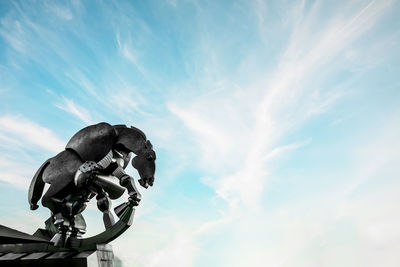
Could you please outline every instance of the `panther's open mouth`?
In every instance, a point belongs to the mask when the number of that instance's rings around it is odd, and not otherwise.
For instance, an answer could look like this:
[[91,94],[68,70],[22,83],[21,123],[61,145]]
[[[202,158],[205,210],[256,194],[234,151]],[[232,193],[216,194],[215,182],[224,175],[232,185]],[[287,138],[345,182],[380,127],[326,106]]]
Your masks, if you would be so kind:
[[143,187],[147,189],[149,186],[153,186],[153,183],[154,179],[150,178],[142,178],[138,180],[139,184]]

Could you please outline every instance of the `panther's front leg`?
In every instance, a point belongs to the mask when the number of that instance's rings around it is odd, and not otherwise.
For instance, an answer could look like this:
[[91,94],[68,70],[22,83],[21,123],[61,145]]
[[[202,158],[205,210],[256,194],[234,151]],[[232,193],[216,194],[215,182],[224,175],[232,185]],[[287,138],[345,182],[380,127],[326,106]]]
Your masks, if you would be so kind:
[[96,182],[97,176],[102,168],[98,163],[88,161],[81,165],[75,177],[75,183],[77,187],[85,187],[95,194],[96,194],[97,206],[99,210],[103,213],[103,220],[106,230],[116,223],[115,222],[114,218],[110,210],[111,206],[111,201],[109,197],[107,192],[100,186]]
[[136,186],[133,178],[124,172],[124,171],[122,167],[118,167],[112,174],[120,180],[120,185],[126,188],[128,192],[129,197],[129,201],[132,206],[138,206],[140,201],[141,201],[141,195]]

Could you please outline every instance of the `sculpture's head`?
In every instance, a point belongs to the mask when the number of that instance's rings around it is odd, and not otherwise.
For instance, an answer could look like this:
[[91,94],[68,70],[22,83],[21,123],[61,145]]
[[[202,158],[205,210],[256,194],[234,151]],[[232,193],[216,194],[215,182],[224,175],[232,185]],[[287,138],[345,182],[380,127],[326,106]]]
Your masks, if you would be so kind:
[[153,149],[152,143],[148,140],[143,132],[137,128],[132,126],[129,128],[124,125],[118,125],[114,126],[117,131],[118,135],[118,139],[115,145],[121,151],[125,149],[127,153],[132,152],[137,155],[137,156],[132,159],[132,165],[138,172],[140,176],[139,182],[142,187],[148,188],[149,185],[153,186],[154,181],[155,165],[156,155]]
[[148,188],[149,184],[152,187],[154,182],[155,166],[156,154],[153,149],[152,143],[148,140],[146,142],[145,148],[142,153],[137,155],[137,156],[132,159],[132,165],[138,172],[140,176],[139,182],[142,187]]

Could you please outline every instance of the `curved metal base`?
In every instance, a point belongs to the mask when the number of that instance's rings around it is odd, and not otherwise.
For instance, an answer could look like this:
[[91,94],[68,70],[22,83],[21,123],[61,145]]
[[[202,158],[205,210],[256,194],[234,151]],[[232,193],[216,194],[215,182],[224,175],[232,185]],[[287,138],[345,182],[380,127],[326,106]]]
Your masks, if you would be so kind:
[[101,233],[91,237],[86,238],[68,237],[65,247],[56,247],[50,240],[52,237],[48,230],[42,229],[38,229],[34,235],[30,235],[13,230],[20,234],[12,240],[5,240],[4,234],[3,242],[0,242],[0,253],[11,252],[46,252],[69,251],[76,251],[81,252],[85,251],[96,250],[97,244],[106,244],[114,240],[126,231],[132,224],[135,212],[135,208],[128,203],[123,203],[122,208],[119,212],[119,220],[112,226]]
[[109,228],[103,232],[94,236],[87,238],[80,238],[70,237],[67,242],[67,247],[70,248],[75,249],[79,251],[91,250],[95,249],[97,244],[106,244],[112,241],[118,237],[128,229],[132,224],[135,210],[132,206],[127,206],[125,210],[121,215],[119,221]]

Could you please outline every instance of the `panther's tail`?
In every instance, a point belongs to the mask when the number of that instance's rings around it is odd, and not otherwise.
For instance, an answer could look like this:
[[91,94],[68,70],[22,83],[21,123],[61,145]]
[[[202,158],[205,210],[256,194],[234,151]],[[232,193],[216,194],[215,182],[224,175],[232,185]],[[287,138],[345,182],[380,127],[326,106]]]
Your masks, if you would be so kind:
[[43,192],[45,183],[44,182],[42,178],[43,173],[46,168],[50,163],[51,158],[46,161],[42,165],[35,174],[31,182],[28,193],[28,201],[30,205],[30,209],[32,210],[36,210],[39,206],[37,204],[41,197]]

